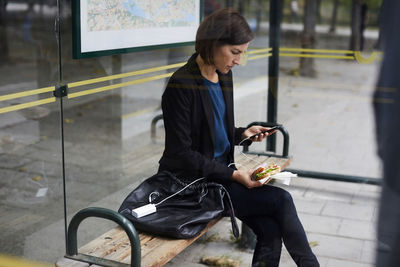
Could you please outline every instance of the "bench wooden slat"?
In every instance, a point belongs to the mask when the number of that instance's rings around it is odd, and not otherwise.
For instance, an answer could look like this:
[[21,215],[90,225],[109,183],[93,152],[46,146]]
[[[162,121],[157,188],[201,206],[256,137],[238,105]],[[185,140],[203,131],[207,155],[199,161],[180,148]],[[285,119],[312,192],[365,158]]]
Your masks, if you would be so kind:
[[198,236],[191,239],[179,239],[161,238],[157,238],[161,243],[157,248],[157,250],[152,250],[151,253],[148,253],[144,256],[142,256],[142,266],[156,267],[161,266],[165,264],[187,247],[195,241],[205,233],[219,221],[219,218],[210,222],[207,226]]
[[[124,236],[127,236],[125,232],[121,231],[117,228],[114,228],[92,241],[87,244],[80,249],[86,251],[85,255],[86,254],[97,257],[105,258],[109,253],[110,255],[110,249],[111,251],[117,247],[118,246],[123,245],[121,244],[126,243],[121,240]],[[129,243],[129,239],[127,239],[128,244]]]
[[[207,225],[207,226],[201,233],[199,236],[191,239],[174,239],[162,237],[155,237],[141,232],[139,236],[141,240],[142,266],[162,266],[178,254],[184,249],[191,244],[218,222],[220,220],[214,220]],[[80,253],[92,256],[100,257],[111,260],[118,261],[124,263],[130,263],[131,257],[130,253],[131,249],[127,235],[122,228],[118,226],[112,229],[98,238],[79,249]],[[115,244],[114,250],[109,248],[111,244]],[[101,243],[106,242],[106,247]],[[109,237],[113,238],[110,241]],[[103,249],[107,251],[102,251]]]

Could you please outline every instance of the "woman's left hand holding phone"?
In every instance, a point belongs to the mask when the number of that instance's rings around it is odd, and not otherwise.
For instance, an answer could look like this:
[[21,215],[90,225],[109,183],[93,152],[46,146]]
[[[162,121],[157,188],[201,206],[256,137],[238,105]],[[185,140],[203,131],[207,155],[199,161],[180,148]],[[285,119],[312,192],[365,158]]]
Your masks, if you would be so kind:
[[258,142],[260,142],[268,136],[276,132],[276,130],[275,130],[272,132],[267,132],[270,128],[257,125],[255,125],[246,129],[242,134],[243,138],[249,138],[253,141]]

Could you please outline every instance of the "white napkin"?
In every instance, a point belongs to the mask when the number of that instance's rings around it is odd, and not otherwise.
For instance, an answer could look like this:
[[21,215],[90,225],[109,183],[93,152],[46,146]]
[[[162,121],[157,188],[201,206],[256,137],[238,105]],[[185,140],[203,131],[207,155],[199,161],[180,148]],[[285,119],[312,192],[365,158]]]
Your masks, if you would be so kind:
[[259,182],[263,184],[268,182],[270,179],[274,179],[274,182],[283,184],[288,185],[290,185],[291,179],[292,178],[297,176],[298,175],[290,172],[281,172],[276,174],[275,174],[260,180],[258,180]]
[[290,185],[291,179],[291,178],[296,177],[298,175],[290,172],[281,172],[276,174],[275,174],[270,177],[276,180],[274,181],[280,183],[287,185]]

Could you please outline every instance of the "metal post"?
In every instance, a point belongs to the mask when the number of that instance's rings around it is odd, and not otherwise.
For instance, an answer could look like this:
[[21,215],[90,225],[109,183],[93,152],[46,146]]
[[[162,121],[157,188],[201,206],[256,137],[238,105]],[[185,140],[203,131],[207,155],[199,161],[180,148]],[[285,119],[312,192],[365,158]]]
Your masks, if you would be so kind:
[[[56,38],[58,46],[58,71],[59,73],[57,89],[54,93],[57,98],[58,96],[60,103],[60,124],[61,140],[61,144],[62,168],[63,190],[64,217],[65,239],[66,250],[68,246],[67,231],[67,211],[66,188],[65,163],[64,133],[64,125],[63,102],[63,97],[67,91],[66,87],[63,86],[62,61],[62,49],[61,26],[61,1],[57,0],[57,14],[56,18],[55,25]],[[63,93],[59,92],[63,91]]]
[[[270,14],[269,27],[269,47],[272,48],[272,55],[269,59],[269,67],[268,74],[269,78],[268,91],[267,121],[270,123],[277,123],[277,116],[278,94],[279,63],[279,48],[280,32],[280,28],[282,13],[282,0],[270,0],[270,9],[269,16]],[[267,139],[267,145],[266,150],[275,152],[276,148],[276,138],[274,134]]]

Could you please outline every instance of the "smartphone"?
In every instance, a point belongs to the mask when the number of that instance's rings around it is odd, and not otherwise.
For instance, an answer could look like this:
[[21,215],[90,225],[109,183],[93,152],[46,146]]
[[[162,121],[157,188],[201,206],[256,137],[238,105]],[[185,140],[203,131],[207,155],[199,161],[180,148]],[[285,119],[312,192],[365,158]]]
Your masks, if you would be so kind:
[[[271,128],[266,131],[260,132],[264,134],[265,133],[269,133],[274,131],[280,128],[280,126],[275,126]],[[259,135],[260,133],[256,134],[255,134],[249,137],[249,139],[251,139]]]

